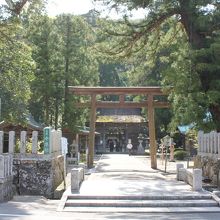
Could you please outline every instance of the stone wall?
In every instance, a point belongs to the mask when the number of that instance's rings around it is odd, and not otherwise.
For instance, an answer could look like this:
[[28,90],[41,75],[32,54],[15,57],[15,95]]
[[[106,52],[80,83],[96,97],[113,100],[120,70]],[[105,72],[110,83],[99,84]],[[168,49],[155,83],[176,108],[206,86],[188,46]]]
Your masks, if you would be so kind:
[[201,168],[203,173],[203,177],[206,178],[211,179],[213,184],[218,185],[216,186],[220,187],[220,159],[219,159],[214,156],[205,156],[197,155],[195,158],[194,163],[194,167],[197,168]]
[[14,176],[14,183],[16,187],[18,194],[25,195],[40,195],[44,196],[48,198],[53,198],[53,195],[56,188],[64,179],[64,156],[59,156],[57,157],[49,158],[43,159],[45,158],[25,158],[27,159],[21,158],[14,158],[14,164],[13,168]]

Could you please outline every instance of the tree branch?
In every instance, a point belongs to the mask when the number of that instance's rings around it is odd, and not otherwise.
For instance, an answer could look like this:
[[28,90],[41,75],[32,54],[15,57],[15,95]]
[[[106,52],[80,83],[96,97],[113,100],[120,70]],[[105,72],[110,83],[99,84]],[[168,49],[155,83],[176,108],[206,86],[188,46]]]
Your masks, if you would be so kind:
[[121,56],[125,56],[130,55],[132,51],[134,46],[138,44],[138,43],[141,39],[145,38],[143,42],[146,45],[148,41],[147,39],[151,32],[157,30],[166,20],[174,15],[180,14],[180,12],[178,8],[171,8],[171,9],[167,11],[162,13],[158,12],[154,14],[149,15],[147,20],[145,20],[139,23],[132,23],[127,20],[125,20],[127,27],[129,27],[129,30],[127,31],[122,32],[118,33],[117,31],[111,30],[106,30],[107,33],[113,36],[118,37],[122,37],[122,38],[119,42],[118,41],[116,46],[113,47],[109,50],[113,50],[108,54],[116,55],[123,54],[125,54]]
[[16,15],[19,15],[21,12],[24,6],[28,1],[29,0],[21,0],[16,3],[15,3],[11,0],[6,0],[6,2],[8,6],[10,11]]

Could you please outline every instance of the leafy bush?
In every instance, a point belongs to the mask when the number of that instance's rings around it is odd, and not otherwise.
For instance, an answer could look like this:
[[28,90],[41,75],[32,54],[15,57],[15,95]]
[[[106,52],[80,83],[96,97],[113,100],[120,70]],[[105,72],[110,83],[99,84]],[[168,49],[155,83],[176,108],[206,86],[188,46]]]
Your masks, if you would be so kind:
[[187,152],[182,150],[177,150],[179,151],[175,151],[174,154],[174,158],[178,160],[184,160],[184,158],[188,156]]

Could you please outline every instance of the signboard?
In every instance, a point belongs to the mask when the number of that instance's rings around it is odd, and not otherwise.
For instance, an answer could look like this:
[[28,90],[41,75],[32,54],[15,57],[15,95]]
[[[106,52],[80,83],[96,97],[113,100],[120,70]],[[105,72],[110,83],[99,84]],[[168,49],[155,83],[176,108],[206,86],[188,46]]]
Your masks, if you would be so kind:
[[170,136],[167,135],[163,138],[163,142],[164,146],[168,147],[172,145],[171,144],[172,138]]
[[62,154],[66,156],[66,155],[68,151],[68,145],[67,138],[63,137],[61,137],[61,142]]
[[51,128],[49,127],[45,127],[44,130],[44,154],[48,154],[51,153]]

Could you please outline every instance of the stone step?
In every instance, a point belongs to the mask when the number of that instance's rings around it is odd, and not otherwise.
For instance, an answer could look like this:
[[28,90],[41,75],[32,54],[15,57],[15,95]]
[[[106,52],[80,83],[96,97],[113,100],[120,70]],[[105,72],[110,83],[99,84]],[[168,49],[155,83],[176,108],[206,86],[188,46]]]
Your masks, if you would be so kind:
[[217,202],[213,200],[90,200],[75,200],[71,199],[73,200],[67,200],[65,204],[65,207],[212,207],[217,206]]
[[130,195],[118,195],[114,196],[102,195],[79,195],[75,194],[77,195],[68,195],[68,200],[73,200],[71,199],[78,200],[119,200],[197,200],[212,199],[212,197],[210,194],[198,195],[191,195],[193,194],[185,195],[170,195],[154,196],[148,195],[150,196]]
[[114,212],[121,213],[220,213],[220,208],[218,207],[169,207],[171,208],[165,207],[141,207],[137,208],[127,207],[66,207],[61,211],[68,212],[73,212],[92,213],[110,213]]

